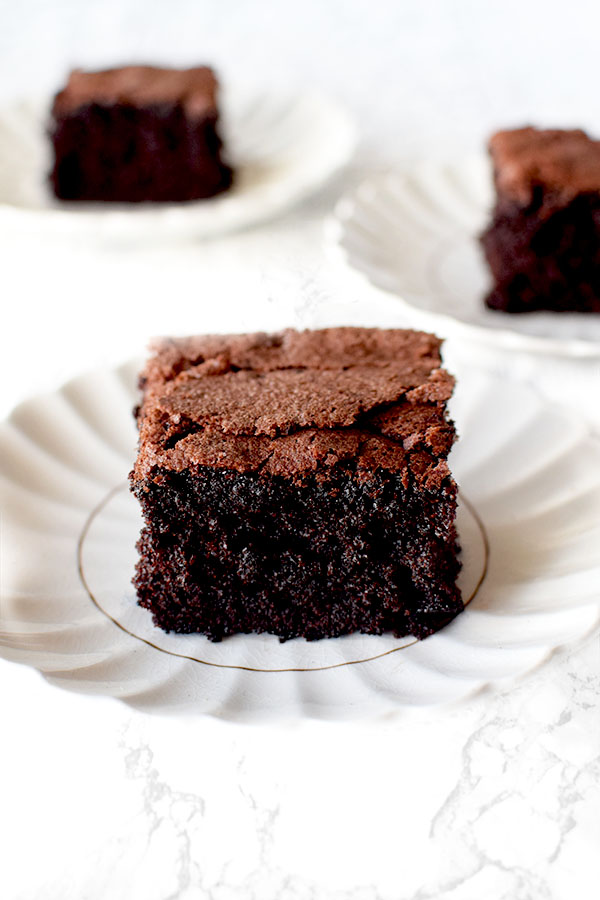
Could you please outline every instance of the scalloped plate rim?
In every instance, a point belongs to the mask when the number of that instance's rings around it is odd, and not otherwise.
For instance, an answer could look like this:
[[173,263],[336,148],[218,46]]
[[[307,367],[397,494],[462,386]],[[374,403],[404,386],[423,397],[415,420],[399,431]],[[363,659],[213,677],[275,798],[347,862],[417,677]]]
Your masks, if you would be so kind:
[[[61,233],[76,231],[109,239],[114,236],[128,241],[155,235],[160,238],[188,236],[198,239],[208,239],[247,228],[277,218],[316,192],[351,159],[358,141],[358,130],[355,120],[344,106],[324,93],[314,90],[286,94],[265,88],[254,93],[238,91],[226,83],[222,88],[227,104],[227,94],[233,94],[238,105],[247,105],[262,98],[268,103],[312,104],[319,119],[337,128],[337,140],[334,153],[323,143],[324,153],[318,165],[316,156],[312,167],[293,171],[283,196],[269,197],[273,186],[268,184],[266,193],[256,198],[250,211],[244,208],[230,219],[207,227],[205,213],[223,205],[248,200],[245,191],[237,195],[235,185],[229,190],[212,198],[184,203],[144,204],[133,205],[121,204],[81,204],[62,204],[49,196],[50,204],[46,207],[31,207],[0,199],[0,218],[9,224],[39,227],[61,228]],[[0,120],[18,114],[19,110],[39,111],[41,126],[43,110],[49,109],[51,96],[32,95],[5,101],[0,107]],[[125,223],[133,225],[129,231],[120,228]],[[277,185],[276,195],[281,193],[281,185]],[[199,225],[195,217],[201,212]],[[223,119],[229,114],[225,109]],[[44,140],[42,131],[38,138]]]
[[[273,702],[250,709],[236,708],[228,694],[224,701],[196,712],[230,720],[247,721],[269,721],[276,719],[307,717],[319,719],[343,719],[361,717],[386,717],[409,708],[431,708],[435,706],[454,706],[480,693],[525,677],[544,663],[548,658],[582,641],[597,628],[600,617],[600,606],[595,598],[582,603],[577,608],[587,625],[574,639],[549,643],[545,638],[527,649],[537,660],[519,671],[498,677],[475,678],[472,674],[464,676],[464,691],[458,696],[448,699],[410,702],[405,699],[399,701],[391,698],[388,690],[379,695],[375,704],[362,694],[355,702],[343,704],[302,699],[291,709],[288,703]],[[163,713],[179,713],[179,705],[159,703],[154,700],[144,701],[143,696],[149,691],[132,689],[131,693],[111,691],[100,681],[93,685],[88,682],[78,683],[41,667],[38,669],[46,680],[55,685],[82,693],[112,696],[135,708]],[[86,379],[109,375],[116,378],[124,388],[136,366],[132,360],[119,366],[99,368],[76,376],[58,389],[23,401],[9,417],[8,422],[21,410],[41,402],[46,398],[61,393],[71,385]],[[15,657],[26,655],[28,651],[13,647],[13,654],[8,646],[7,653],[0,652],[7,659],[37,668],[33,662]],[[587,428],[582,428],[581,439],[591,439],[595,446],[600,444]],[[574,421],[580,421],[573,411],[557,406],[557,410]],[[254,672],[253,676],[259,678],[276,674],[271,672]],[[309,671],[304,674],[310,678],[318,673]],[[537,393],[529,389],[534,397],[539,401]],[[420,647],[426,646],[427,642],[421,642]],[[9,633],[0,636],[7,639]],[[0,639],[0,646],[6,642]]]

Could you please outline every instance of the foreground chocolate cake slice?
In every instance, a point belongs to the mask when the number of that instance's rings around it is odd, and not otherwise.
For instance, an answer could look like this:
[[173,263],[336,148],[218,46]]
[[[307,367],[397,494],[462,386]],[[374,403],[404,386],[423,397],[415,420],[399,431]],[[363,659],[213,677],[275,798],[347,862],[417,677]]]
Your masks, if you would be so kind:
[[54,164],[50,178],[56,197],[66,200],[139,202],[148,201],[183,201],[210,197],[228,188],[232,179],[231,169],[221,160],[221,141],[218,135],[217,81],[212,70],[206,67],[179,70],[141,66],[128,66],[97,72],[72,71],[65,88],[56,95],[53,106],[51,134],[54,152]]
[[439,339],[414,331],[341,328],[312,331],[163,340],[157,344],[141,378],[144,399],[138,412],[139,453],[129,481],[141,505],[145,524],[138,544],[139,560],[134,581],[140,604],[152,611],[155,623],[166,630],[203,633],[215,640],[237,632],[270,632],[284,639],[302,636],[311,640],[354,632],[428,635],[452,619],[463,607],[456,580],[459,569],[455,524],[457,489],[446,461],[456,433],[444,410],[453,388],[453,378],[440,367]]
[[480,239],[496,284],[485,302],[490,308],[512,312],[525,312],[537,310],[600,312],[600,141],[591,140],[583,131],[540,130],[529,127],[496,133],[491,139],[489,146],[494,168],[496,199],[492,222]]

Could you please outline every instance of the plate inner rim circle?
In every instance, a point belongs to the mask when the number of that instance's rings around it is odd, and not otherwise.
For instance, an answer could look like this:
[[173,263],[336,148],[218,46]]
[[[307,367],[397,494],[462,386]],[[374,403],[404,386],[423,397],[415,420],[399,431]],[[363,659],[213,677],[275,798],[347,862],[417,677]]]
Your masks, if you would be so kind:
[[[78,575],[83,588],[94,606],[119,629],[131,637],[162,653],[214,668],[264,673],[309,672],[331,670],[371,662],[394,654],[418,643],[418,639],[414,638],[398,646],[371,656],[321,666],[265,668],[226,663],[219,663],[161,647],[150,640],[131,631],[102,606],[92,590],[87,579],[84,566],[83,551],[93,522],[114,497],[128,488],[128,482],[123,482],[111,488],[90,512],[77,539],[76,558]],[[484,552],[482,571],[470,597],[464,601],[465,609],[478,593],[484,583],[488,570],[490,550],[487,532],[481,519],[473,506],[459,490],[459,496],[473,518],[481,535]]]

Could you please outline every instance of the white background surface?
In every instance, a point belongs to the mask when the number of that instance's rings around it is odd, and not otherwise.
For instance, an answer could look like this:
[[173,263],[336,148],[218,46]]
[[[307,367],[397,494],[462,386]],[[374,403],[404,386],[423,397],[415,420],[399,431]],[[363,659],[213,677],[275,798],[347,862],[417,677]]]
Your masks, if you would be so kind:
[[[597,634],[520,683],[449,710],[416,712],[386,723],[245,727],[204,719],[166,719],[133,713],[116,702],[80,697],[51,688],[35,672],[0,660],[0,858],[0,896],[5,900],[166,900],[172,898],[287,900],[476,900],[592,900],[600,878],[600,660]],[[337,269],[323,251],[322,220],[341,189],[375,168],[396,167],[422,156],[448,157],[477,149],[489,131],[503,123],[582,124],[600,133],[597,76],[598,6],[593,2],[516,2],[309,0],[294,2],[135,2],[123,0],[3,3],[0,7],[0,97],[47,91],[72,63],[90,66],[127,61],[212,62],[233,81],[323,88],[356,112],[364,137],[353,169],[326,192],[280,222],[209,244],[124,248],[3,233],[0,409],[4,413],[27,394],[53,387],[79,370],[139,353],[149,334],[351,321],[363,289]],[[495,355],[480,353],[480,363],[526,379],[544,392],[577,407],[600,431],[600,364]],[[477,356],[477,348],[452,344],[448,357]],[[369,304],[373,322],[384,299],[374,294]]]

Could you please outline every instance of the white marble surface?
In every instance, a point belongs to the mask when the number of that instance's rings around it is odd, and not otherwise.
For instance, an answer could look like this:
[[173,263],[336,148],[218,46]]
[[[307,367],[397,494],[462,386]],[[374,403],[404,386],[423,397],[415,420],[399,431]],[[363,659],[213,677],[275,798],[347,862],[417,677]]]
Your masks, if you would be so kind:
[[[390,721],[349,725],[315,723],[261,727],[235,726],[208,719],[151,718],[116,703],[51,689],[36,672],[0,660],[1,715],[0,896],[5,900],[190,900],[435,900],[593,900],[600,877],[600,644],[597,633],[517,684],[478,697],[453,709],[408,713]],[[368,3],[357,0],[293,3],[104,0],[100,2],[26,0],[0,8],[0,97],[45,89],[74,61],[93,65],[125,59],[213,59],[234,78],[321,85],[359,115],[365,135],[354,169],[318,198],[280,222],[207,244],[129,248],[2,233],[2,302],[0,411],[93,365],[120,360],[140,351],[150,333],[209,330],[228,321],[234,329],[353,320],[361,290],[322,251],[322,218],[341,189],[375,167],[400,165],[420,155],[441,156],[470,151],[497,124],[524,121],[580,123],[600,131],[595,81],[599,11],[593,2],[538,2],[442,0]],[[482,365],[519,375],[548,395],[577,407],[600,434],[600,363],[497,355],[451,344],[448,357],[478,356]],[[386,298],[368,296],[373,323]]]

